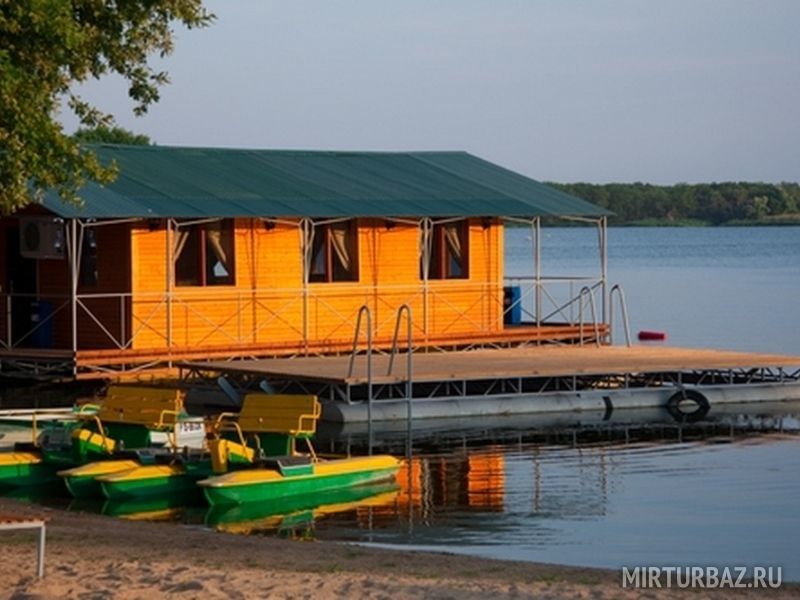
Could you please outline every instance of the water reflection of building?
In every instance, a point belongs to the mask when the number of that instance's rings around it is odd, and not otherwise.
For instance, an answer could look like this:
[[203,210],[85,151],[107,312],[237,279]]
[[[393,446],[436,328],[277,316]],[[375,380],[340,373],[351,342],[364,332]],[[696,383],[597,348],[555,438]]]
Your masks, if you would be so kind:
[[493,512],[502,512],[504,508],[506,475],[505,470],[505,459],[501,448],[485,450],[480,453],[416,458],[403,464],[397,476],[400,491],[394,504],[359,509],[359,524],[365,526],[367,516],[373,527],[379,521],[386,521],[400,515],[408,515],[410,509],[424,520],[431,517],[434,511],[442,509],[462,509]]
[[[394,503],[382,506],[358,509],[359,527],[370,529],[408,520],[425,525],[448,522],[447,514],[459,512],[504,513],[578,518],[604,515],[607,509],[609,481],[614,469],[613,460],[609,459],[607,448],[572,449],[568,448],[542,450],[536,447],[510,450],[507,446],[483,447],[478,451],[416,458],[402,467],[396,479],[400,489]],[[480,521],[489,528],[493,519]]]

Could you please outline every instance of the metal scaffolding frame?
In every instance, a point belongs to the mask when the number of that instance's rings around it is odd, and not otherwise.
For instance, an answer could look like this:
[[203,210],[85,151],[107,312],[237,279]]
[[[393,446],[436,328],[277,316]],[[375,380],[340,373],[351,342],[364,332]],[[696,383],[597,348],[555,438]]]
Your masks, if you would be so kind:
[[[322,381],[318,379],[305,379],[301,376],[284,379],[266,377],[263,373],[234,370],[224,372],[224,377],[241,393],[257,390],[264,380],[278,393],[315,394],[322,400],[351,404],[407,401],[409,397],[415,400],[441,400],[520,397],[553,392],[577,392],[595,390],[621,391],[648,388],[666,388],[679,390],[688,385],[697,386],[769,384],[800,384],[800,370],[791,371],[780,367],[760,367],[756,368],[691,369],[673,371],[606,373],[594,375],[577,374],[558,376],[501,376],[417,381],[401,377],[390,383],[375,383],[366,379],[357,383],[349,382],[343,372],[341,380]],[[199,387],[216,387],[220,372],[219,367],[206,367],[200,363],[180,364],[181,379],[188,384]]]
[[[216,218],[188,220],[165,219],[165,283],[163,292],[134,292],[132,287],[118,292],[80,293],[79,287],[85,229],[121,224],[149,222],[149,219],[129,218],[103,220],[87,219],[68,219],[65,224],[68,279],[68,294],[31,294],[32,299],[43,297],[54,300],[53,311],[19,339],[12,339],[12,298],[20,295],[5,294],[6,328],[5,339],[0,338],[0,348],[9,351],[3,360],[2,373],[63,371],[64,364],[71,361],[71,376],[78,376],[77,354],[80,349],[79,320],[82,314],[100,330],[113,348],[123,353],[133,348],[137,336],[146,331],[154,332],[164,340],[162,360],[145,364],[97,365],[91,368],[107,374],[149,368],[157,364],[173,367],[176,344],[174,333],[176,308],[181,308],[194,317],[200,327],[209,329],[204,340],[225,333],[231,344],[244,344],[271,324],[280,321],[299,334],[304,354],[310,354],[310,302],[314,301],[339,319],[342,338],[349,334],[355,314],[343,314],[327,302],[317,285],[310,282],[311,256],[315,227],[343,221],[350,218],[311,219],[285,219],[264,216],[260,221],[268,227],[278,225],[297,227],[302,261],[302,278],[300,288],[237,289],[220,291],[219,298],[232,300],[232,311],[223,322],[214,322],[196,309],[190,291],[177,292],[175,284],[174,237],[179,228],[221,220]],[[416,338],[424,345],[429,341],[432,304],[437,302],[453,314],[452,323],[442,329],[468,321],[476,332],[502,329],[503,318],[515,305],[503,307],[502,286],[506,283],[525,288],[518,301],[524,314],[539,328],[555,317],[571,324],[575,324],[574,305],[581,302],[582,294],[575,294],[575,285],[601,291],[601,323],[607,323],[607,219],[564,218],[589,223],[597,227],[601,270],[596,277],[544,277],[542,273],[542,218],[492,217],[501,221],[525,224],[531,228],[533,276],[509,277],[502,280],[479,282],[466,280],[458,284],[461,289],[476,292],[477,303],[500,307],[489,311],[477,322],[467,313],[473,306],[463,309],[452,304],[429,280],[433,229],[436,225],[463,220],[463,217],[438,219],[383,218],[389,228],[394,223],[417,227],[421,277],[418,286],[372,286],[354,283],[349,290],[355,297],[380,298],[380,292],[400,296],[385,305],[387,317],[372,324],[376,332],[394,322],[396,306],[422,301],[421,319],[415,322]],[[69,311],[69,347],[62,349],[72,355],[49,356],[45,351],[37,358],[35,349],[26,349],[24,356],[16,357],[11,354],[32,333],[65,310]],[[119,333],[91,306],[91,302],[116,302],[119,306]],[[248,333],[242,332],[241,312],[246,309],[262,310],[263,316]],[[284,316],[298,298],[301,303],[301,324],[290,323]],[[165,329],[159,332],[153,325],[153,319],[164,309]],[[236,334],[232,335],[226,330],[234,318],[238,322]],[[569,286],[560,299],[552,289]],[[147,307],[148,313],[140,314],[133,310],[135,305]],[[250,219],[251,230],[260,219]],[[524,304],[530,299],[534,302],[530,310]],[[336,284],[343,293],[348,291],[343,284]],[[281,298],[274,307],[271,302]]]

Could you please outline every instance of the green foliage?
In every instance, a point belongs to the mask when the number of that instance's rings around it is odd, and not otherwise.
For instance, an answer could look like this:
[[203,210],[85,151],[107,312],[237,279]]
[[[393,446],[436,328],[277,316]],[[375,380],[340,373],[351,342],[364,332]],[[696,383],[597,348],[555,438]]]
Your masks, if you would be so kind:
[[693,185],[683,183],[671,186],[658,186],[642,183],[597,185],[584,183],[565,184],[549,183],[554,187],[609,209],[616,214],[608,220],[610,224],[650,224],[667,225],[747,223],[790,223],[800,218],[800,186],[796,183],[725,182]]
[[93,128],[80,128],[72,135],[72,139],[82,144],[91,143],[102,143],[132,145],[151,145],[151,140],[147,135],[139,134],[130,131],[120,127],[109,127],[101,125]]
[[66,200],[77,201],[76,191],[89,179],[107,183],[116,175],[113,166],[102,166],[91,150],[80,148],[76,140],[66,135],[55,117],[64,102],[75,113],[84,128],[111,127],[114,119],[85,101],[72,90],[74,86],[91,78],[98,79],[107,74],[117,74],[124,78],[137,115],[144,114],[150,105],[159,100],[159,88],[168,82],[166,73],[153,70],[147,61],[153,53],[164,57],[173,50],[173,23],[178,22],[189,28],[204,27],[214,18],[204,10],[200,0],[117,0],[111,3],[100,0],[0,0],[0,213],[8,213],[36,200],[47,188],[55,188]]

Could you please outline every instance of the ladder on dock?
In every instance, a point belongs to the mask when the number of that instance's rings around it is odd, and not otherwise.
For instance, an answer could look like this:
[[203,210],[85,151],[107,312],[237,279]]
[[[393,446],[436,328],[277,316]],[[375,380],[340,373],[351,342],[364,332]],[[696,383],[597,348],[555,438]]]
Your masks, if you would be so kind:
[[[405,391],[407,408],[408,438],[408,451],[410,456],[411,448],[413,413],[413,319],[411,307],[404,303],[398,307],[386,374],[387,377],[392,375],[396,356],[399,350],[399,337],[403,316],[406,318],[406,358]],[[373,449],[372,425],[373,379],[372,359],[373,355],[372,333],[372,315],[370,307],[365,304],[358,309],[352,347],[348,368],[347,377],[352,378],[355,369],[356,357],[359,353],[359,340],[361,336],[362,324],[362,318],[366,315],[366,355],[367,399],[368,452],[371,456]]]

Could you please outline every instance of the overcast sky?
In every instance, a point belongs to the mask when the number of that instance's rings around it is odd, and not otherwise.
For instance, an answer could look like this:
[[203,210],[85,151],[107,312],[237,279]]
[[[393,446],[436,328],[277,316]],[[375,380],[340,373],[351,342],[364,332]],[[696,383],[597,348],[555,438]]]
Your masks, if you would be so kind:
[[[173,80],[146,118],[134,117],[122,82],[109,80],[85,86],[85,97],[116,114],[121,126],[150,136],[157,144],[269,148],[392,150],[465,150],[543,181],[640,181],[663,183],[733,180],[800,181],[800,0],[541,1],[509,0],[333,0],[299,1],[231,0],[205,3],[218,17],[208,30],[178,31],[175,53],[163,63]],[[65,115],[63,121],[70,131],[76,122]]]

